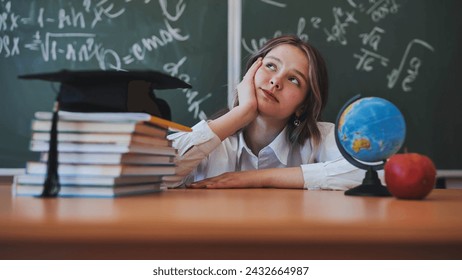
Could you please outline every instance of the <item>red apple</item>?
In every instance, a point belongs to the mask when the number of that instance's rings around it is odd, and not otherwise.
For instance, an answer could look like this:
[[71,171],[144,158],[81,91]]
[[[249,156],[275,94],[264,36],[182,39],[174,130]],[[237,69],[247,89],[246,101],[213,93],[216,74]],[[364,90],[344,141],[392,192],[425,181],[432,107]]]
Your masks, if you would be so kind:
[[427,156],[416,153],[406,153],[404,154],[396,154],[390,157],[385,164],[384,168],[385,182],[390,193],[397,198],[408,199],[423,199],[431,192],[435,185],[436,179],[436,169],[431,159]]

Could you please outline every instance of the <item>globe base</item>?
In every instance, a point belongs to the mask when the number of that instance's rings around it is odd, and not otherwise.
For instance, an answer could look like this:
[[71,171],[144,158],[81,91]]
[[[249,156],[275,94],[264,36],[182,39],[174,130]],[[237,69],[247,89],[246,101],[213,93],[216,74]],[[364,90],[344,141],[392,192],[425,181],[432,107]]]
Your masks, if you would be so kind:
[[382,197],[391,196],[391,195],[386,187],[382,185],[380,180],[376,171],[371,168],[369,168],[366,173],[365,177],[363,180],[362,184],[349,190],[345,191],[344,195],[355,196],[369,196]]

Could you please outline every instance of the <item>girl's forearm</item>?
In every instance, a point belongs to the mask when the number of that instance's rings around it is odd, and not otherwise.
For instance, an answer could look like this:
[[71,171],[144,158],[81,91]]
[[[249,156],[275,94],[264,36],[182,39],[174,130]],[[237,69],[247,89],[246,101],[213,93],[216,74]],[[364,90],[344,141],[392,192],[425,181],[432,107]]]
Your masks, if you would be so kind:
[[237,172],[230,172],[214,177],[209,178],[189,184],[187,187],[192,188],[282,188],[303,189],[304,183],[302,172],[300,167],[295,167],[291,168],[277,168],[257,170],[252,170]]
[[261,177],[262,187],[283,188],[287,188],[302,189],[304,186],[304,181],[302,171],[300,167],[292,167],[288,168],[281,168],[263,169],[258,171],[256,175]]
[[247,110],[241,106],[237,106],[232,109],[224,115],[216,119],[209,122],[209,126],[212,130],[222,141],[228,137],[232,135],[245,126],[250,122],[256,117],[256,110]]

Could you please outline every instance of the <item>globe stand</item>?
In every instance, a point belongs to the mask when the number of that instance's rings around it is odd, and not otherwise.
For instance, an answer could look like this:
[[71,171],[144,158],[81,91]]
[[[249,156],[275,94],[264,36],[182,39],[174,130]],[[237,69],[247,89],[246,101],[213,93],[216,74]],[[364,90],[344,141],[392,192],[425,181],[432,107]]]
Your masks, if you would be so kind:
[[348,106],[360,98],[360,95],[357,95],[352,98],[343,106],[338,115],[335,125],[335,139],[338,147],[341,153],[345,159],[353,165],[359,168],[367,170],[367,171],[361,185],[355,187],[344,192],[345,195],[356,196],[371,196],[380,197],[391,196],[391,195],[386,187],[382,185],[380,180],[378,176],[377,170],[383,169],[385,160],[381,164],[373,165],[368,165],[357,160],[350,155],[346,151],[340,142],[338,133],[339,129],[338,126],[340,118],[342,114]]
[[382,185],[377,172],[373,168],[369,168],[366,173],[361,185],[345,191],[344,195],[357,196],[391,196],[391,195],[385,186]]

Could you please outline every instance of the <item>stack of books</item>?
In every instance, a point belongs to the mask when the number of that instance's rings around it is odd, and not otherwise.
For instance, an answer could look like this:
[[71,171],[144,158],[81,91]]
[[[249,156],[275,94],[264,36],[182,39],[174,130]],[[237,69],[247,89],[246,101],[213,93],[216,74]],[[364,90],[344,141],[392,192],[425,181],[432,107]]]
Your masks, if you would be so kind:
[[[157,192],[162,190],[162,176],[175,174],[175,161],[176,151],[171,145],[171,141],[166,138],[168,130],[163,122],[145,113],[78,113],[59,111],[57,146],[58,150],[58,171],[60,186],[59,196],[81,196],[110,197]],[[37,112],[32,122],[32,135],[30,145],[31,151],[40,152],[40,160],[27,162],[25,174],[16,177],[14,190],[16,195],[41,195],[46,176],[52,112]]]

